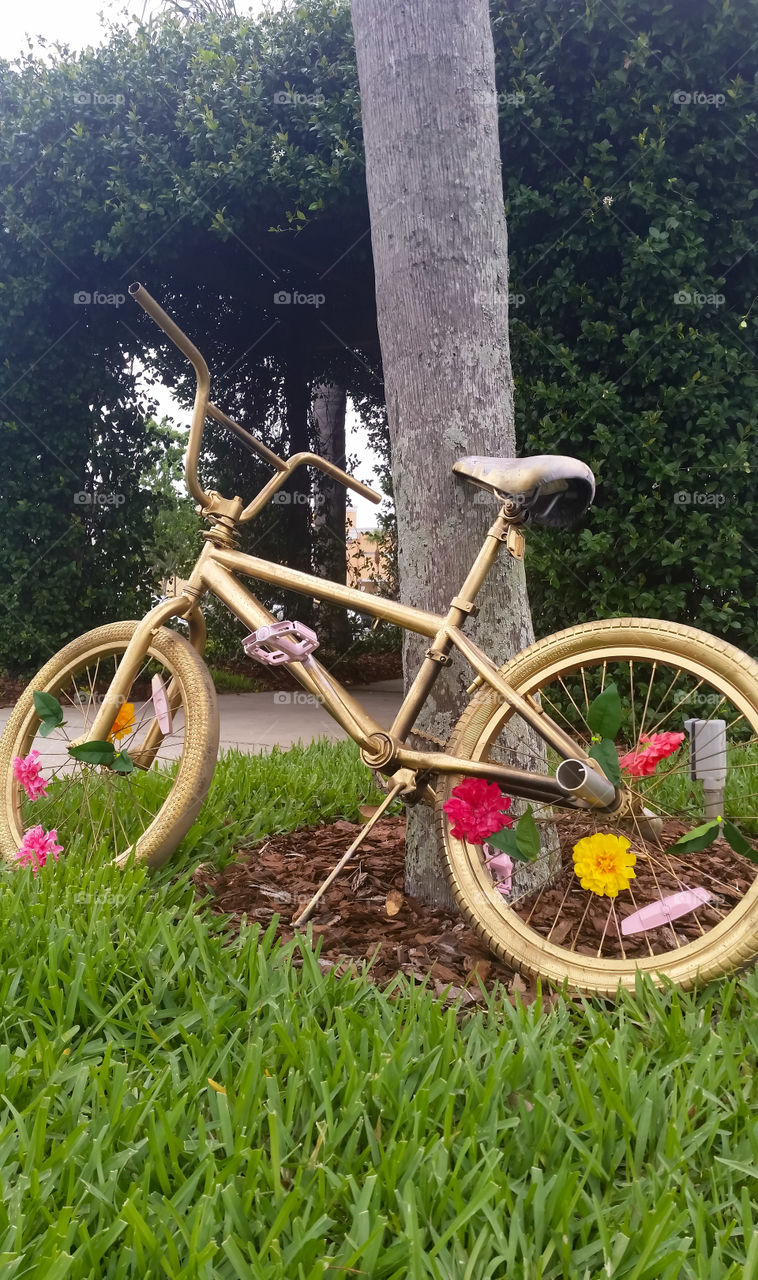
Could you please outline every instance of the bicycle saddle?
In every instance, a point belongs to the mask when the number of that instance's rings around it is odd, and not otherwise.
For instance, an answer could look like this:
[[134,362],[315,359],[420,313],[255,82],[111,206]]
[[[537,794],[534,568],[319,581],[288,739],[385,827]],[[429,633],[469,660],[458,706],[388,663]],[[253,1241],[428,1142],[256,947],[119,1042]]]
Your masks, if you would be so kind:
[[559,455],[537,455],[524,458],[510,458],[471,456],[460,459],[453,465],[453,471],[469,480],[478,487],[489,491],[521,508],[523,522],[550,527],[564,527],[573,524],[589,507],[595,492],[595,483],[592,471],[585,463],[571,457]]

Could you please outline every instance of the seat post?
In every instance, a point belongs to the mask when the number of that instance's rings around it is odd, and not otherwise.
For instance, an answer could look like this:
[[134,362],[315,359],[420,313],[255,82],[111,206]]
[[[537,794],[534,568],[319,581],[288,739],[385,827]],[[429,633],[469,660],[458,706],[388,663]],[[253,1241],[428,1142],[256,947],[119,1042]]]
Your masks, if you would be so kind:
[[[513,533],[519,532],[519,547],[523,549],[523,534],[519,527],[521,520],[509,511],[510,503],[505,503],[489,530],[484,542],[458,594],[451,600],[441,632],[450,627],[462,628],[468,616],[475,616],[478,611],[475,605],[477,595],[503,543],[508,546],[515,558],[522,558],[523,551],[515,549],[511,541]],[[441,642],[434,641],[426,656],[442,664],[449,660],[447,656],[452,645],[451,639],[443,634]]]
[[[512,541],[512,534],[518,530],[519,536],[518,543],[523,547],[523,533],[520,528],[520,520],[512,516],[508,510],[508,505],[503,505],[487,534],[485,540],[461,588],[459,595],[451,602],[450,611],[446,619],[447,625],[462,626],[466,616],[473,611],[475,599],[485,580],[487,575],[495,560],[502,544],[506,544],[515,558],[522,558],[523,551],[518,551]],[[468,608],[461,609],[460,605],[468,605]]]
[[448,632],[451,627],[462,629],[468,616],[476,615],[475,599],[497,555],[501,545],[509,541],[509,531],[518,524],[503,506],[491,527],[458,595],[453,598],[439,632],[430,646],[390,730],[392,738],[403,741],[411,729],[420,710],[444,665],[450,663],[450,651],[454,644]]

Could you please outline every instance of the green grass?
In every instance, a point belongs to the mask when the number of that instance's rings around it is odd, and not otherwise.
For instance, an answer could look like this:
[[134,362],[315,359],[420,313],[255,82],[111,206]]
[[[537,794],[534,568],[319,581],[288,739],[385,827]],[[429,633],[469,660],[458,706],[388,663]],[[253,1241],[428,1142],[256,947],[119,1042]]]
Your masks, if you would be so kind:
[[9,1278],[158,1277],[283,1280],[368,1276],[397,1280],[496,1280],[500,1279],[729,1280],[758,1274],[757,1121],[758,982],[755,973],[697,994],[656,993],[647,983],[614,1005],[561,1001],[551,1009],[514,1007],[497,991],[484,1009],[464,1013],[401,981],[385,993],[361,977],[322,973],[310,945],[281,947],[251,928],[233,939],[195,903],[186,874],[202,855],[226,859],[235,843],[321,817],[356,816],[366,776],[353,747],[321,744],[265,757],[227,756],[220,765],[209,803],[176,859],[160,872],[83,870],[84,850],[73,850],[34,879],[28,872],[4,874],[0,894],[0,1276]]
[[[320,822],[329,822],[341,817],[354,821],[359,819],[359,806],[365,803],[379,803],[385,794],[374,784],[371,772],[361,763],[356,746],[351,742],[332,744],[324,739],[309,744],[252,756],[233,750],[221,756],[206,803],[194,825],[163,874],[175,875],[177,867],[196,864],[199,858],[222,864],[236,848],[250,846],[270,834]],[[400,812],[399,805],[390,812]]]
[[208,667],[215,687],[218,692],[230,692],[235,693],[258,692],[267,687],[253,677],[229,671],[215,667]]
[[[727,751],[727,778],[724,798],[726,815],[738,815],[739,826],[748,835],[758,834],[758,743],[745,743],[730,746]],[[702,783],[690,781],[688,771],[689,748],[684,744],[675,758],[675,765],[659,784],[651,787],[651,796],[657,804],[670,813],[693,811],[693,800],[699,805],[695,812],[702,812]],[[643,779],[640,789],[644,793],[649,785]],[[660,767],[663,773],[668,761]]]

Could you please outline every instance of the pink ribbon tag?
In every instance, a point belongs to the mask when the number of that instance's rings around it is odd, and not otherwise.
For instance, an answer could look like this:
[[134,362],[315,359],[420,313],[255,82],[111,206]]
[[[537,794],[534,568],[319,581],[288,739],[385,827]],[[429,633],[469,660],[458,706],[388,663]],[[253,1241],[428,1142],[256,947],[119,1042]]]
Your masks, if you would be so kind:
[[621,934],[626,936],[663,926],[709,902],[712,896],[705,888],[698,887],[675,893],[645,906],[621,921]]
[[495,850],[490,854],[491,846],[485,843],[483,847],[487,867],[496,877],[500,877],[495,886],[501,894],[506,895],[511,892],[512,884],[513,861],[509,855],[502,851]]
[[151,686],[153,704],[155,715],[162,733],[166,735],[172,732],[173,727],[171,711],[164,682],[159,674],[155,674],[152,679]]

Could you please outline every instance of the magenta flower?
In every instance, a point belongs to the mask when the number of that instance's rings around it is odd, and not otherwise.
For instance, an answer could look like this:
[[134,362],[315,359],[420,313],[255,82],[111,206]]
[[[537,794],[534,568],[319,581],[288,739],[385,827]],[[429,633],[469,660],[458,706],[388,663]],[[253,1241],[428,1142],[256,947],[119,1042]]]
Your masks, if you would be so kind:
[[660,761],[674,753],[679,749],[685,737],[685,733],[664,732],[641,736],[639,746],[619,759],[619,765],[634,777],[640,777],[652,775]]
[[48,856],[52,856],[57,861],[62,848],[57,842],[57,829],[45,832],[42,826],[38,825],[32,828],[25,833],[22,843],[17,852],[16,857],[23,866],[31,866],[35,876],[39,869],[45,866]]
[[490,836],[506,827],[513,827],[513,820],[506,815],[511,803],[511,798],[503,796],[498,785],[479,778],[467,778],[453,788],[450,799],[444,803],[443,808],[451,822],[451,834],[454,838],[465,839],[471,843],[483,843]]
[[33,801],[46,796],[49,783],[41,777],[41,764],[39,752],[35,749],[23,759],[17,756],[12,759],[14,779],[23,786],[29,800]]

